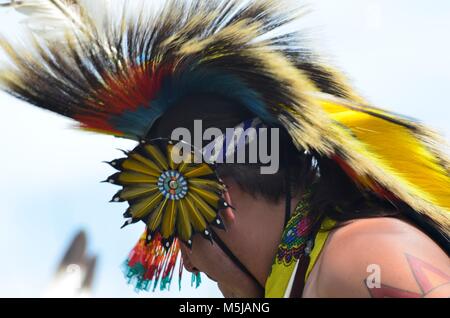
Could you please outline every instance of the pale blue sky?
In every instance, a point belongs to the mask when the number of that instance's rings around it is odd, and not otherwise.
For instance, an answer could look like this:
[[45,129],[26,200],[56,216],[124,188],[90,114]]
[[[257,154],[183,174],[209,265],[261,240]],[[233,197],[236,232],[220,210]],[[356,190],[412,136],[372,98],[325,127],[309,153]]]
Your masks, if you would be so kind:
[[[84,227],[88,232],[92,251],[101,255],[95,285],[95,297],[170,297],[185,296],[214,297],[221,296],[214,283],[206,282],[196,291],[189,287],[190,276],[186,274],[182,293],[174,284],[172,292],[136,294],[123,280],[120,266],[142,231],[140,224],[120,231],[125,205],[109,204],[109,200],[117,189],[112,186],[98,183],[114,171],[100,162],[121,156],[116,148],[131,149],[135,144],[122,140],[73,130],[71,121],[31,107],[0,92],[0,166],[2,170],[0,217],[0,296],[41,296],[64,249],[77,230]],[[313,45],[334,64],[342,68],[362,95],[376,105],[423,120],[449,137],[450,106],[445,95],[450,91],[450,45],[447,40],[450,27],[450,2],[443,0],[426,1],[416,0],[309,0],[313,12],[300,25],[309,29]],[[0,33],[14,37],[17,27],[17,15],[10,11],[0,11]]]

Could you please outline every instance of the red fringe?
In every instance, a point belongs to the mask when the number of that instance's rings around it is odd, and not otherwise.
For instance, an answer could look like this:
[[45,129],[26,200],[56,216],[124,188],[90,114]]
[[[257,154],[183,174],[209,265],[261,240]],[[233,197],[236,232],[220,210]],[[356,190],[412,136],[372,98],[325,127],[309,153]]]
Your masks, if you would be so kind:
[[[159,281],[162,290],[168,288],[172,279],[174,271],[179,254],[179,243],[177,239],[174,240],[170,248],[167,250],[163,247],[161,234],[156,234],[148,245],[146,242],[147,233],[144,233],[136,245],[131,252],[128,259],[128,268],[143,268],[143,273],[139,273],[138,281],[149,281],[154,283],[154,287],[155,289]],[[181,262],[181,256],[180,259],[180,270],[179,275],[180,281],[183,268]]]

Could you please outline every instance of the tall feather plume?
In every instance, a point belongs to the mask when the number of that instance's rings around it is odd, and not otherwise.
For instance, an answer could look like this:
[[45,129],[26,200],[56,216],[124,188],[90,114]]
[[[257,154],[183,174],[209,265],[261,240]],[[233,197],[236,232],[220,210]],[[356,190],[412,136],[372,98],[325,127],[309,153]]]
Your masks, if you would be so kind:
[[[281,124],[286,127],[299,149],[308,150],[335,159],[357,184],[378,194],[387,200],[399,200],[439,224],[441,232],[448,237],[450,225],[450,176],[447,155],[438,147],[439,141],[435,134],[421,124],[371,106],[354,92],[340,73],[322,62],[303,45],[301,30],[280,34],[272,32],[299,18],[304,11],[285,6],[286,2],[278,0],[195,0],[189,1],[167,0],[161,9],[154,8],[145,1],[135,0],[132,4],[124,3],[121,17],[114,18],[107,9],[105,22],[101,27],[83,14],[79,15],[84,27],[69,28],[62,39],[50,39],[38,36],[33,39],[33,49],[14,46],[4,39],[0,44],[12,63],[1,71],[0,82],[4,90],[32,104],[77,120],[82,128],[99,131],[137,140],[145,137],[155,121],[170,107],[188,93],[212,93],[236,100],[268,124]],[[403,154],[388,144],[402,146]],[[65,8],[69,8],[75,1],[66,2]],[[85,8],[78,0],[78,6]]]
[[38,35],[54,41],[55,39],[64,37],[65,33],[78,31],[82,30],[84,32],[88,31],[88,27],[85,23],[89,16],[86,6],[89,2],[84,0],[15,0],[3,6],[12,7],[24,16],[22,22],[29,30]]

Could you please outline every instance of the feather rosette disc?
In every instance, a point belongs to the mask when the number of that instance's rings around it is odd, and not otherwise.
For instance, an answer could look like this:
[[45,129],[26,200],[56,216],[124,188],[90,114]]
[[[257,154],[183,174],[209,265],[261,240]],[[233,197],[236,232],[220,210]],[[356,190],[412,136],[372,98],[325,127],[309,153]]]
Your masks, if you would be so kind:
[[111,202],[129,202],[129,207],[123,216],[128,219],[123,226],[142,221],[147,224],[147,241],[149,242],[156,237],[160,237],[164,248],[169,249],[176,237],[190,247],[192,247],[192,236],[198,232],[211,241],[211,224],[223,229],[223,222],[219,215],[220,210],[229,206],[223,199],[222,195],[225,188],[218,176],[213,165],[205,163],[196,163],[195,157],[196,153],[193,147],[189,145],[190,153],[182,153],[186,147],[178,147],[180,143],[165,139],[142,141],[133,151],[126,153],[127,157],[115,160],[108,163],[120,172],[108,177],[107,182],[123,187],[113,198]]

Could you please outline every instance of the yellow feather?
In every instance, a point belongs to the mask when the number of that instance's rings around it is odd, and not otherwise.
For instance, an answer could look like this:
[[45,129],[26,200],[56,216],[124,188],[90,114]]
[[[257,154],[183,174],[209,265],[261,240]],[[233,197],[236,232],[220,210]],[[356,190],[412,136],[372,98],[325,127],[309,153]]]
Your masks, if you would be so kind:
[[213,221],[216,218],[217,214],[204,200],[194,193],[190,192],[187,194],[187,198],[192,201],[203,216],[209,223]]
[[185,198],[186,203],[186,207],[189,213],[189,218],[193,226],[196,231],[201,232],[205,230],[207,226],[207,224],[205,220],[196,207],[194,203],[190,198],[189,195]]
[[163,238],[167,239],[173,236],[175,231],[175,224],[177,216],[177,205],[175,200],[169,200],[168,206],[164,212],[161,228],[161,234]]
[[177,232],[179,237],[182,241],[186,242],[191,238],[192,234],[192,227],[189,218],[189,212],[186,204],[184,200],[180,200],[179,203],[178,207],[177,224]]
[[183,173],[187,170],[194,160],[194,155],[190,153],[188,154],[184,154],[183,157],[182,163],[180,164],[178,168],[179,172]]
[[426,213],[443,225],[444,230],[448,232],[450,205],[450,174],[447,167],[442,164],[425,142],[425,138],[416,124],[397,117],[395,115],[376,108],[351,107],[337,101],[322,100],[321,104],[330,117],[347,131],[347,146],[352,144],[351,138],[355,139],[353,145],[347,148],[354,151],[358,148],[359,166],[354,169],[361,172],[361,180],[367,180],[368,175],[379,182],[418,211]]
[[[172,151],[174,151],[174,145],[168,145],[167,148],[167,156],[170,168],[170,169],[174,170],[178,170],[177,169],[179,165],[175,163],[172,157]],[[176,149],[175,150],[176,152]]]
[[224,190],[224,186],[217,182],[218,181],[213,180],[198,178],[189,178],[188,180],[189,186],[199,187],[201,188],[212,189],[216,191],[222,191]]
[[154,186],[144,186],[134,187],[124,188],[121,192],[119,197],[123,200],[130,200],[138,198],[152,193],[158,191],[158,187],[156,185]]
[[213,174],[214,172],[211,167],[207,164],[201,164],[189,170],[187,170],[184,174],[185,178],[201,177]]
[[190,187],[190,191],[191,191],[196,194],[214,208],[217,209],[218,207],[218,203],[220,199],[220,196],[217,194],[213,192],[203,189],[195,187]]
[[139,202],[130,207],[131,213],[133,218],[136,219],[140,219],[144,217],[153,210],[161,200],[163,198],[163,194],[161,192],[157,192],[159,193],[156,193],[150,197]]
[[149,154],[154,158],[156,162],[159,166],[161,168],[164,170],[168,170],[169,166],[168,167],[168,163],[165,157],[157,147],[153,145],[145,145],[144,148],[148,153]]
[[133,172],[125,172],[127,171],[120,173],[117,180],[123,184],[140,184],[144,183],[151,184],[156,184],[157,182],[157,178],[152,176],[147,175]]
[[160,206],[152,213],[147,223],[148,228],[151,232],[155,232],[161,223],[163,214],[164,214],[168,200],[166,197],[163,202],[161,202]]
[[131,159],[128,159],[123,162],[122,167],[126,170],[128,170],[153,176],[158,177],[162,174],[161,173],[150,167],[140,163],[139,161]]
[[161,175],[162,171],[160,167],[159,167],[152,161],[137,153],[131,153],[130,152],[129,157],[134,159],[149,167],[150,169],[159,172]]

